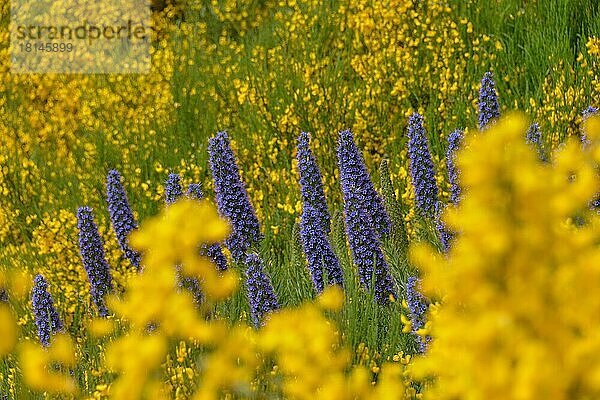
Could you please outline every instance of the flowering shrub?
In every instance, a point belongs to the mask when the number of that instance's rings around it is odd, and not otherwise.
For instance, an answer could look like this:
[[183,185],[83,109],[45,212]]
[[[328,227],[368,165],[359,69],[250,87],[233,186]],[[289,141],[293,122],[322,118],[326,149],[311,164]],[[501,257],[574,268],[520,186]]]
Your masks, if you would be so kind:
[[[429,295],[442,299],[442,303],[430,316],[432,340],[427,356],[416,360],[412,369],[416,377],[434,377],[424,392],[427,398],[455,399],[459,397],[532,399],[542,397],[559,399],[596,397],[600,389],[594,377],[599,368],[597,330],[598,300],[593,296],[580,297],[600,281],[600,272],[595,261],[600,255],[597,246],[597,215],[589,211],[588,206],[600,183],[595,168],[599,155],[597,146],[600,135],[600,119],[590,118],[586,130],[593,144],[584,150],[575,139],[553,154],[552,164],[541,164],[537,155],[522,138],[528,127],[521,116],[511,116],[484,133],[467,138],[466,149],[460,153],[457,162],[462,171],[461,182],[467,192],[459,207],[446,211],[445,220],[459,234],[447,257],[439,257],[422,245],[413,250],[414,260],[424,269],[423,288]],[[579,312],[573,313],[571,306],[576,300]],[[557,348],[569,348],[568,352],[555,353]],[[582,222],[574,224],[576,214]],[[562,379],[554,379],[560,372]]]

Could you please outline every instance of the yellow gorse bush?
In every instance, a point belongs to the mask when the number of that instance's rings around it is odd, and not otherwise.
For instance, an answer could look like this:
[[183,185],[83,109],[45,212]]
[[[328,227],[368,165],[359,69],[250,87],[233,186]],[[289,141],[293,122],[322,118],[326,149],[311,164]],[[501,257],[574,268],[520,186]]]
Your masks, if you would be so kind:
[[[75,367],[76,359],[74,345],[72,340],[67,334],[59,334],[53,341],[50,347],[47,349],[43,347],[38,343],[27,341],[20,345],[20,362],[25,382],[33,390],[55,394],[77,394],[77,387],[75,381],[69,374],[67,368]],[[56,364],[60,365],[61,369],[57,371]]]
[[417,359],[411,369],[417,378],[433,377],[433,382],[424,390],[425,398],[446,399],[468,398],[473,399],[591,399],[600,396],[600,299],[594,295],[600,283],[600,249],[598,245],[598,215],[589,210],[589,204],[600,186],[596,168],[600,153],[597,146],[600,133],[600,119],[589,118],[587,133],[594,143],[582,149],[580,141],[570,140],[554,154],[551,164],[541,164],[534,151],[522,141],[527,125],[521,116],[513,115],[482,134],[470,136],[458,159],[462,184],[466,193],[458,207],[447,212],[446,221],[459,235],[447,258],[440,257],[425,246],[413,248],[414,259],[424,270],[423,288],[430,295],[440,299],[442,303],[430,317],[432,342],[427,355]]
[[0,337],[2,338],[0,342],[0,357],[6,356],[6,355],[11,353],[15,346],[17,342],[17,332],[16,321],[14,316],[8,305],[4,304],[0,304]]
[[[80,298],[89,298],[89,290],[75,242],[70,239],[75,232],[76,218],[65,202],[76,192],[82,195],[84,204],[98,205],[93,182],[97,180],[96,167],[103,150],[115,155],[131,180],[132,187],[144,189],[138,159],[148,157],[147,153],[157,142],[157,130],[172,126],[175,108],[171,89],[174,57],[172,44],[166,38],[173,23],[160,13],[153,14],[155,30],[151,71],[147,74],[96,75],[84,74],[19,74],[11,72],[10,34],[9,25],[11,1],[3,1],[0,5],[0,79],[0,212],[0,259],[15,270],[40,272],[52,280],[62,281],[63,290],[57,299],[59,306],[71,314]],[[109,250],[110,265],[122,265],[114,237]],[[122,268],[115,280],[120,284],[125,273]],[[156,194],[149,191],[144,196],[155,198]],[[62,3],[55,1],[54,6],[59,9]],[[55,185],[63,177],[64,184]]]
[[[232,270],[220,273],[212,263],[198,256],[198,244],[222,240],[230,228],[219,218],[215,208],[207,201],[181,200],[144,225],[132,236],[131,243],[144,252],[143,273],[130,279],[122,298],[113,297],[109,304],[123,324],[129,325],[129,332],[108,345],[106,351],[106,368],[119,374],[109,389],[111,399],[134,399],[146,396],[166,396],[177,384],[164,385],[157,374],[164,362],[168,370],[175,371],[175,381],[196,381],[197,388],[192,395],[193,399],[216,399],[229,392],[248,397],[258,387],[266,383],[289,398],[303,399],[316,398],[329,399],[377,398],[383,393],[392,393],[409,398],[415,394],[409,383],[401,365],[383,364],[382,384],[373,385],[367,368],[356,367],[348,374],[351,363],[348,350],[343,347],[336,328],[323,314],[322,309],[332,312],[339,310],[343,303],[343,296],[338,288],[327,289],[318,303],[310,303],[273,314],[259,331],[245,325],[228,326],[224,320],[201,317],[215,301],[230,295],[237,287],[237,274]],[[190,293],[178,289],[175,266],[181,262],[182,273],[200,277],[206,299],[199,314]],[[181,365],[188,356],[184,349],[188,346],[202,346],[211,350],[191,367],[176,367],[168,349],[173,340],[178,341],[177,362]],[[175,393],[192,393],[189,383]],[[271,373],[261,373],[270,363],[274,363]]]
[[[547,132],[547,144],[549,148],[555,149],[568,137],[579,135],[582,125],[582,110],[591,105],[598,105],[592,100],[590,105],[590,99],[597,99],[600,93],[600,41],[597,37],[588,37],[585,46],[581,51],[573,64],[569,65],[560,59],[552,68],[552,74],[545,76],[541,90],[542,96],[538,100],[531,98],[525,108],[527,114],[532,116],[543,124],[543,130]],[[517,71],[518,75],[524,71]]]

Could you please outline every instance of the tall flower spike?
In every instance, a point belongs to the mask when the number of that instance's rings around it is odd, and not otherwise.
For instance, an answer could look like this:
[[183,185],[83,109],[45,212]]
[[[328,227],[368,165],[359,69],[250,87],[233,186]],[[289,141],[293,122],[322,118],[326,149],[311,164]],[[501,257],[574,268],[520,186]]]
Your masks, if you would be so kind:
[[[221,244],[215,243],[202,248],[201,253],[212,259],[212,260],[220,271],[224,271],[228,269],[227,260],[222,251]],[[204,197],[200,184],[192,183],[188,185],[187,197],[191,199],[202,200]]]
[[[341,136],[338,151],[338,155],[340,166],[340,178],[344,202],[344,209],[346,232],[354,263],[358,269],[359,279],[363,287],[369,290],[373,287],[375,292],[375,298],[379,303],[384,304],[390,300],[390,296],[397,298],[394,281],[391,276],[377,237],[368,213],[369,209],[365,207],[366,201],[364,191],[358,189],[362,187],[357,184],[357,180],[365,186],[364,179],[359,180],[357,176],[361,169],[356,166],[355,159],[351,156],[353,152],[347,149],[354,145],[350,138]],[[351,141],[352,146],[349,146],[348,140]]]
[[98,229],[93,219],[92,209],[88,207],[80,207],[77,212],[79,235],[79,246],[83,264],[89,279],[91,287],[91,295],[100,316],[108,316],[108,311],[104,298],[113,288],[112,280],[109,265],[106,259],[102,240],[99,234]]
[[178,282],[178,287],[188,290],[192,294],[194,301],[196,305],[200,305],[203,301],[204,297],[199,279],[197,277],[191,276],[182,275],[181,270],[181,265],[176,265],[176,270]]
[[588,106],[582,113],[584,119],[586,119],[590,116],[595,114],[598,112],[598,108],[596,108],[592,106]]
[[181,184],[181,179],[179,175],[175,173],[170,173],[165,183],[164,190],[165,188],[165,201],[168,206],[174,203],[183,196],[183,190]]
[[265,315],[279,308],[279,304],[270,280],[263,270],[263,263],[257,254],[252,253],[247,256],[245,262],[247,267],[246,271],[247,283],[247,291],[251,314],[254,325],[258,327],[263,323]]
[[361,153],[354,142],[353,136],[351,132],[347,130],[340,132],[339,137],[338,156],[340,172],[340,177],[342,181],[342,188],[353,195],[356,202],[356,206],[364,216],[363,222],[368,223],[371,229],[380,237],[387,235],[390,231],[391,227],[391,221],[386,211],[381,197],[374,188],[373,184],[371,181]]
[[411,322],[412,330],[416,337],[419,348],[418,349],[420,353],[424,353],[427,348],[427,344],[431,339],[428,335],[424,338],[420,335],[415,334],[417,331],[424,328],[426,316],[429,304],[428,300],[420,293],[420,280],[415,277],[409,277],[406,284],[406,294],[409,313],[409,317]]
[[479,100],[478,104],[479,112],[478,116],[479,122],[479,129],[482,131],[492,122],[500,117],[498,98],[495,88],[495,84],[493,80],[493,76],[491,72],[486,72],[483,77],[479,93]]
[[[596,114],[598,111],[598,109],[594,107],[590,106],[588,106],[582,113],[583,119],[584,121],[591,116]],[[582,128],[581,135],[581,141],[584,147],[588,145],[589,141],[586,134]]]
[[50,343],[51,334],[56,333],[63,330],[64,328],[57,311],[56,311],[52,297],[47,290],[48,286],[42,275],[39,274],[34,277],[34,283],[31,297],[33,313],[38,331],[38,336],[41,344],[48,347]]
[[442,247],[443,252],[446,253],[449,251],[452,240],[454,236],[454,233],[448,229],[448,228],[442,220],[442,215],[446,206],[445,204],[440,201],[438,201],[436,205],[435,215],[435,224]]
[[343,288],[343,272],[339,264],[339,261],[332,249],[329,240],[320,223],[322,222],[320,212],[309,203],[304,203],[300,224],[300,235],[304,251],[308,264],[308,268],[311,274],[312,280],[316,290],[320,294],[323,290],[325,285],[324,272],[327,272],[328,281],[331,285],[336,284]]
[[197,183],[189,183],[188,188],[186,196],[191,199],[197,200],[201,200],[205,197],[202,191],[201,185]]
[[346,231],[354,262],[358,269],[359,279],[363,287],[369,290],[373,285],[376,299],[380,304],[386,304],[391,300],[390,297],[397,298],[394,280],[390,274],[388,266],[378,240],[375,234],[356,205],[357,199],[350,196],[345,196],[344,212],[345,214]]
[[540,129],[538,124],[534,122],[530,126],[526,134],[526,143],[532,145],[538,146],[541,145],[541,134]]
[[136,222],[127,199],[126,193],[121,183],[121,177],[118,171],[114,170],[110,170],[107,176],[107,181],[106,185],[108,209],[112,225],[117,237],[120,247],[125,255],[135,267],[139,270],[141,258],[140,253],[132,249],[128,243],[128,238],[131,232],[137,229],[138,226]]
[[462,143],[464,136],[462,131],[457,129],[448,136],[448,148],[446,154],[446,164],[450,186],[450,197],[451,201],[454,205],[458,204],[460,198],[461,190],[459,183],[459,171],[455,164],[456,158],[456,154]]
[[408,135],[409,139],[408,144],[409,166],[412,181],[415,191],[415,201],[417,210],[424,216],[431,218],[434,216],[435,206],[438,196],[438,190],[435,177],[434,166],[427,142],[426,135],[423,125],[423,117],[416,113],[409,118],[408,127]]
[[539,125],[536,123],[532,123],[529,128],[526,134],[526,143],[534,147],[538,154],[539,158],[543,161],[547,161],[544,152],[542,145],[541,133]]
[[[592,106],[588,106],[582,113],[583,119],[584,121],[591,116],[596,115],[599,109]],[[594,196],[591,202],[591,207],[593,210],[600,211],[600,192]],[[581,135],[581,141],[584,147],[590,144],[590,142],[584,130],[582,128]]]
[[218,270],[222,272],[228,270],[228,264],[227,259],[223,253],[222,248],[220,244],[216,243],[217,244],[212,244],[207,247],[204,251],[206,256],[210,258],[215,264]]
[[330,233],[330,217],[323,187],[321,171],[318,166],[310,148],[310,138],[309,134],[305,132],[301,132],[297,140],[297,157],[302,199],[304,204],[309,204],[316,212],[315,217],[325,233]]
[[240,176],[239,169],[226,132],[219,132],[216,136],[210,139],[208,147],[210,166],[214,181],[216,200],[219,213],[232,224],[232,232],[225,242],[231,253],[234,260],[241,263],[245,260],[246,253],[251,246],[259,242],[263,238],[258,220]]

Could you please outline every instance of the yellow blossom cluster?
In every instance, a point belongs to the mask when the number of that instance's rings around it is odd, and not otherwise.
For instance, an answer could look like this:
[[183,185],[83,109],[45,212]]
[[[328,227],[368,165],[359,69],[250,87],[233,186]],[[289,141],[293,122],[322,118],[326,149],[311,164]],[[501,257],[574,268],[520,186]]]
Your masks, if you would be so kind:
[[456,162],[463,173],[460,178],[466,194],[457,208],[450,209],[444,217],[449,226],[458,234],[448,257],[441,257],[423,245],[413,248],[413,258],[423,269],[423,288],[428,295],[442,300],[430,317],[430,333],[433,338],[427,355],[416,359],[411,369],[417,379],[433,378],[424,390],[425,398],[446,399],[469,398],[504,399],[573,399],[596,398],[600,393],[600,341],[599,332],[600,300],[593,295],[600,281],[600,251],[598,247],[598,215],[588,208],[600,185],[596,167],[599,160],[600,118],[589,118],[586,132],[592,143],[584,148],[578,140],[573,139],[553,154],[551,163],[541,163],[536,153],[522,139],[528,127],[523,117],[514,114],[483,133],[469,137]]
[[[149,396],[164,398],[169,393],[182,396],[184,392],[196,399],[216,399],[227,393],[247,396],[264,385],[269,385],[289,398],[341,398],[378,398],[392,394],[408,398],[416,395],[414,389],[407,387],[403,364],[392,363],[382,366],[377,384],[372,384],[368,370],[360,366],[348,371],[350,361],[349,352],[343,347],[334,324],[323,315],[321,309],[336,311],[343,305],[344,297],[338,288],[329,288],[319,300],[318,305],[310,303],[273,314],[259,331],[245,325],[226,326],[225,320],[202,318],[202,313],[210,313],[210,305],[231,294],[237,286],[236,272],[218,273],[214,265],[197,255],[198,244],[222,240],[229,228],[218,216],[214,207],[207,201],[182,200],[168,208],[163,214],[149,221],[132,236],[132,244],[144,252],[143,273],[131,278],[122,298],[112,297],[110,306],[129,328],[129,332],[106,346],[106,367],[120,375],[109,388],[110,399],[134,399]],[[175,263],[181,263],[182,273],[200,277],[207,304],[198,313],[189,293],[177,289]],[[168,352],[169,342],[178,339],[175,355],[178,364],[184,364],[189,357],[188,346],[200,346],[206,349],[200,360],[186,366],[176,366]],[[176,373],[167,386],[162,383],[157,372],[165,361],[167,370]],[[274,363],[270,373],[261,373],[270,363]],[[186,385],[180,384],[185,380],[190,382]]]
[[[472,101],[478,82],[465,80],[467,67],[494,60],[496,56],[491,50],[502,46],[489,36],[475,32],[472,22],[456,13],[451,7],[442,2],[427,2],[400,0],[388,0],[380,2],[352,1],[348,7],[348,18],[342,29],[350,29],[354,34],[352,38],[353,55],[351,59],[352,68],[361,79],[359,89],[350,94],[351,109],[355,114],[354,130],[359,133],[372,153],[382,155],[389,143],[402,135],[403,119],[413,111],[421,111],[431,102],[438,105],[434,115],[439,124],[430,128],[439,131],[440,140],[446,136],[444,129],[454,129],[465,103]],[[381,114],[387,115],[386,124],[381,124]],[[473,110],[466,109],[466,115],[471,114]]]
[[[77,388],[75,381],[69,374],[67,368],[75,366],[76,362],[74,347],[72,340],[67,334],[61,334],[56,337],[49,349],[45,349],[38,343],[28,341],[21,344],[20,355],[20,360],[21,368],[25,371],[24,378],[26,384],[33,390],[55,394],[76,394]],[[60,365],[61,369],[57,370],[56,364]]]
[[578,137],[581,128],[582,112],[589,104],[584,103],[589,100],[583,85],[572,82],[577,79],[575,71],[572,66],[559,62],[554,68],[554,72],[562,71],[562,73],[547,76],[544,80],[542,88],[543,98],[538,101],[532,98],[526,108],[527,112],[534,116],[537,122],[541,120],[549,150],[554,149],[568,137]]

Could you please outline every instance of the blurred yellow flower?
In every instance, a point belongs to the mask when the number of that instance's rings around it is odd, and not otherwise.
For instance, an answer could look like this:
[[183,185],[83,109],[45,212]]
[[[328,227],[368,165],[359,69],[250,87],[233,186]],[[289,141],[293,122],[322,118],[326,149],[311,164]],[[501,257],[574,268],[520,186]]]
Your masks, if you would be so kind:
[[88,329],[91,335],[95,337],[103,337],[109,335],[113,333],[115,329],[115,323],[114,319],[106,318],[98,318],[88,321]]
[[[600,396],[600,301],[585,293],[596,293],[600,284],[600,250],[598,246],[598,213],[589,211],[590,201],[600,190],[600,181],[595,167],[599,160],[594,141],[583,149],[579,141],[571,140],[555,153],[551,164],[540,162],[536,153],[522,140],[528,126],[521,115],[510,115],[484,133],[468,138],[465,148],[457,158],[466,195],[458,207],[448,209],[445,219],[458,236],[447,257],[436,256],[437,252],[420,244],[412,250],[413,261],[423,269],[423,288],[429,296],[442,299],[441,303],[432,307],[424,333],[430,332],[433,340],[426,356],[416,358],[409,371],[418,379],[433,378],[423,395],[427,399],[483,398],[487,399],[594,398]],[[591,118],[586,127],[588,136],[595,137],[600,133],[598,119]],[[580,221],[575,224],[565,223],[574,218]]]
[[36,391],[52,393],[53,394],[69,394],[74,395],[77,391],[77,387],[75,381],[68,373],[63,370],[57,370],[52,364],[57,363],[64,368],[74,367],[76,362],[75,355],[75,349],[72,341],[68,335],[64,334],[59,334],[53,340],[49,348],[47,349],[36,343],[30,341],[26,341],[20,344],[20,361],[24,379],[27,386]]
[[160,261],[173,262],[180,261],[181,255],[185,255],[195,250],[200,243],[216,243],[224,239],[229,232],[229,227],[219,216],[214,206],[207,200],[203,200],[199,203],[193,200],[183,199],[167,209],[163,218],[157,217],[145,222],[144,228],[131,234],[130,241],[131,245],[141,251],[146,251],[148,257],[159,257]]
[[345,298],[344,293],[342,289],[336,285],[332,285],[325,288],[321,295],[318,298],[318,302],[321,307],[326,310],[335,311],[339,311],[343,305]]
[[16,320],[8,305],[0,303],[0,357],[8,355],[13,349],[16,344],[17,340],[17,327]]

